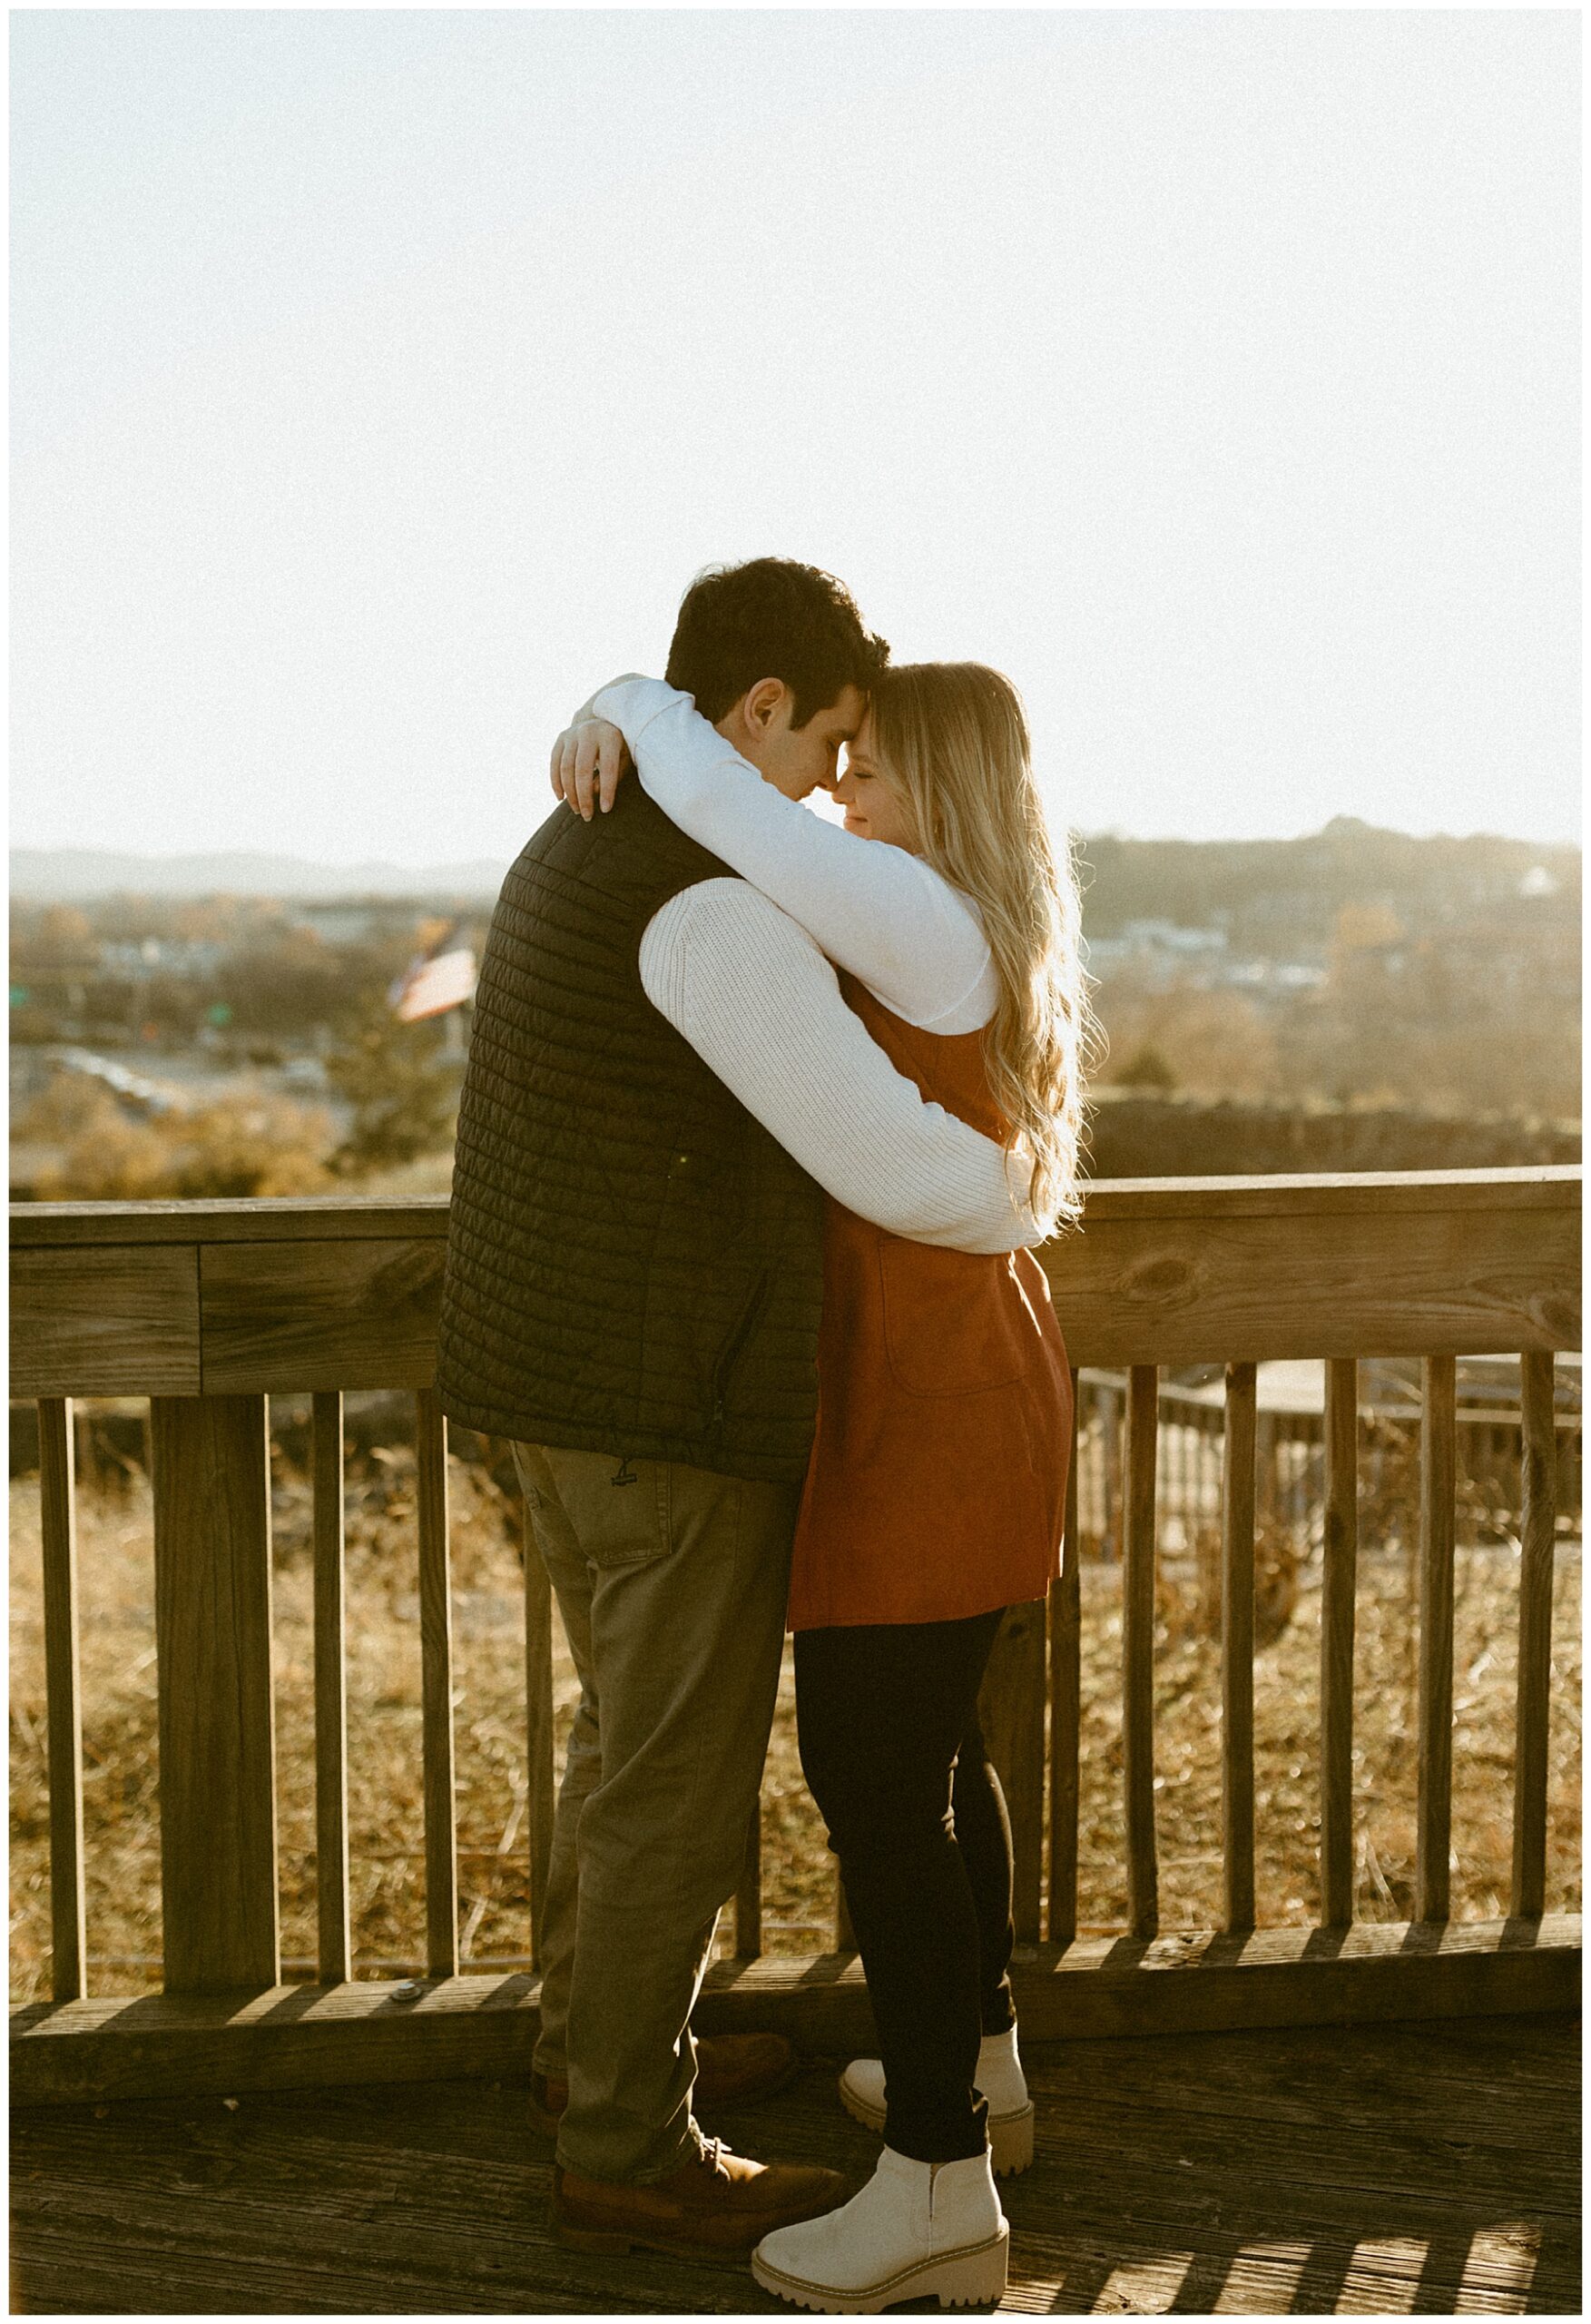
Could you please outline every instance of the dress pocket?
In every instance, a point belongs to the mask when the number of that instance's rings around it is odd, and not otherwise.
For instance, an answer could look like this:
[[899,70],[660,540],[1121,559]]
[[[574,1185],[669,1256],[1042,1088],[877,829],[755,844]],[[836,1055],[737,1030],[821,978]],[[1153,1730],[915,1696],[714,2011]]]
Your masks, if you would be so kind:
[[1011,1386],[1024,1375],[1033,1325],[1005,1256],[965,1254],[880,1234],[878,1247],[885,1344],[891,1373],[899,1389],[917,1396],[962,1395]]

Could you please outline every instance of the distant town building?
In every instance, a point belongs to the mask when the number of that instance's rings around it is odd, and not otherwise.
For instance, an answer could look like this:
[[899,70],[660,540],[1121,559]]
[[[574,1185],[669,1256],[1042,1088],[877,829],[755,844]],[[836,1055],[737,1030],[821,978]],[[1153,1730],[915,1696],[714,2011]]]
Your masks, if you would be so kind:
[[[1253,994],[1291,994],[1326,983],[1328,970],[1317,963],[1262,957],[1233,957],[1227,926],[1188,925],[1160,918],[1139,918],[1125,922],[1118,935],[1088,940],[1087,967],[1103,982],[1124,972],[1155,990],[1178,985],[1206,990],[1228,985]],[[1228,922],[1232,915],[1223,912],[1217,918]]]
[[358,944],[396,932],[407,933],[415,925],[416,902],[413,898],[378,898],[294,901],[288,910],[289,925],[312,931],[329,945],[338,946]]
[[101,948],[100,963],[103,972],[133,980],[146,980],[158,974],[190,979],[204,979],[213,974],[226,955],[226,947],[216,941],[151,938],[140,941],[107,940]]

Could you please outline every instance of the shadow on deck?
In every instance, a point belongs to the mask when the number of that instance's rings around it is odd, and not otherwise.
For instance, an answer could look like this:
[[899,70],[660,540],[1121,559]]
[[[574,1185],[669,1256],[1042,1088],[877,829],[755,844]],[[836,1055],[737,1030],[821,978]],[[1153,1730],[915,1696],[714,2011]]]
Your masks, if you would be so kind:
[[[1007,2310],[1040,2313],[1579,2313],[1579,2016],[1555,2014],[1053,2043],[1028,2061],[1040,2097],[1036,2165],[1006,2188],[1014,2240]],[[647,2257],[610,2260],[563,2251],[545,2225],[552,2140],[529,2124],[517,2086],[453,2081],[256,2095],[33,2109],[13,2116],[13,2309],[23,2313],[793,2313],[761,2295],[746,2272]],[[749,2152],[830,2162],[865,2177],[878,2146],[837,2104],[831,2063],[813,2062],[777,2100],[711,2124]]]

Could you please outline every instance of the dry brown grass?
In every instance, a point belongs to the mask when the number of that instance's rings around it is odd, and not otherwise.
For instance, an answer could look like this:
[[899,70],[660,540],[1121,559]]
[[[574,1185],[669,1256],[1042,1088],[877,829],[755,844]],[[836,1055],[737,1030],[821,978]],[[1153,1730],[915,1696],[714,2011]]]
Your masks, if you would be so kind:
[[110,1090],[75,1073],[58,1073],[44,1090],[14,1115],[10,1128],[15,1148],[28,1148],[42,1158],[30,1175],[32,1197],[39,1201],[279,1196],[329,1192],[337,1183],[326,1163],[335,1133],[325,1108],[300,1104],[280,1092],[241,1079],[224,1098],[153,1118],[133,1119]]
[[[90,1990],[132,1994],[159,1988],[160,1923],[152,1559],[148,1486],[138,1470],[80,1491],[80,1563]],[[349,1817],[357,1972],[378,1975],[423,1960],[418,1624],[412,1451],[399,1445],[350,1464],[348,1524]],[[524,1767],[524,1690],[518,1509],[482,1466],[451,1463],[461,1938],[467,1965],[524,1958],[528,1942]],[[1491,1917],[1508,1909],[1518,1562],[1517,1546],[1459,1550],[1455,1613],[1454,1914]],[[1193,1556],[1163,1569],[1156,1630],[1162,1926],[1215,1926],[1220,1917],[1219,1663],[1206,1560]],[[1262,1625],[1255,1700],[1259,1920],[1307,1923],[1317,1915],[1319,1587],[1307,1563],[1289,1581],[1285,1549],[1271,1546],[1273,1622]],[[1358,1608],[1355,1753],[1359,1915],[1370,1920],[1408,1916],[1414,1860],[1417,1695],[1409,1558],[1361,1549]],[[315,1946],[309,1487],[278,1462],[275,1494],[275,1613],[282,1951],[290,1974],[308,1975]],[[13,1998],[48,1993],[49,1903],[37,1486],[27,1478],[12,1485]],[[1085,1561],[1079,1920],[1092,1929],[1125,1924],[1120,1790],[1120,1566]],[[823,1950],[831,1943],[833,1871],[798,1766],[788,1657],[764,1790],[764,1934],[771,1951]],[[1556,1593],[1548,1818],[1548,1908],[1577,1908],[1580,1894],[1579,1551],[1560,1545]],[[560,1742],[573,1713],[576,1682],[559,1640],[554,1679]]]

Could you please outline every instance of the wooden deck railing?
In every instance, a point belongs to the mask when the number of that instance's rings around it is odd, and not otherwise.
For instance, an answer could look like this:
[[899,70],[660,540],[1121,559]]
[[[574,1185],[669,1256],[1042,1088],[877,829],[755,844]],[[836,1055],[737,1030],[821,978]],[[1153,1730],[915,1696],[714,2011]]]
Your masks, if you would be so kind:
[[[1318,1550],[1323,1530],[1326,1433],[1323,1381],[1311,1397],[1296,1384],[1275,1385],[1269,1400],[1262,1371],[1256,1429],[1256,1522],[1287,1535],[1300,1551]],[[1220,1516],[1224,1461],[1224,1382],[1191,1385],[1162,1378],[1159,1394],[1158,1532],[1163,1555],[1185,1552]],[[1457,1422],[1459,1540],[1498,1543],[1516,1534],[1522,1498],[1520,1379],[1516,1359],[1511,1382],[1489,1381],[1483,1389],[1461,1378]],[[1085,1556],[1120,1559],[1121,1449],[1129,1379],[1124,1371],[1090,1369],[1079,1372],[1079,1535]],[[1419,1365],[1405,1363],[1393,1381],[1380,1363],[1360,1365],[1359,1404],[1366,1430],[1360,1458],[1360,1496],[1374,1509],[1397,1498],[1403,1453],[1420,1418]],[[1577,1537],[1583,1515],[1578,1358],[1557,1370],[1556,1418],[1557,1531]]]
[[[1020,2007],[1030,2035],[1568,2005],[1577,1987],[1579,1916],[1544,1914],[1555,1461],[1553,1353],[1579,1348],[1579,1172],[1550,1170],[1099,1183],[1090,1190],[1085,1230],[1045,1253],[1073,1361],[1128,1373],[1123,1524],[1123,1813],[1130,1935],[1115,1941],[1076,1936],[1080,1610],[1075,1556],[1045,1607],[1015,1609],[999,1640],[986,1691],[987,1733],[1007,1787],[1016,1847]],[[13,1209],[12,1395],[39,1403],[53,1918],[53,2001],[13,2011],[13,2093],[17,2099],[367,2079],[524,2065],[534,2030],[535,1976],[458,1974],[446,1425],[431,1383],[447,1206],[443,1200],[23,1206]],[[86,1995],[71,1397],[149,1396],[155,1541],[164,1994],[135,2000]],[[342,1394],[405,1388],[416,1396],[427,1978],[417,1998],[349,1975],[342,1551]],[[1316,1926],[1254,1927],[1253,1625],[1257,1363],[1285,1356],[1327,1364],[1320,1741],[1321,1832]],[[1224,1364],[1222,1690],[1224,1927],[1162,1934],[1157,1895],[1154,1658],[1159,1365]],[[1523,1494],[1512,1907],[1507,1921],[1449,1922],[1456,1355],[1517,1352],[1522,1358]],[[1351,1801],[1359,1357],[1422,1360],[1418,1847],[1415,1919],[1393,1925],[1353,1923]],[[267,1396],[312,1395],[319,1984],[280,1983]],[[762,1959],[756,1825],[737,1904],[736,1959],[711,1974],[702,2022],[782,2024],[817,2043],[866,2040],[865,1990],[841,1921],[834,1955]],[[550,1598],[539,1559],[525,1562],[532,1945],[539,1926],[555,1793]]]

